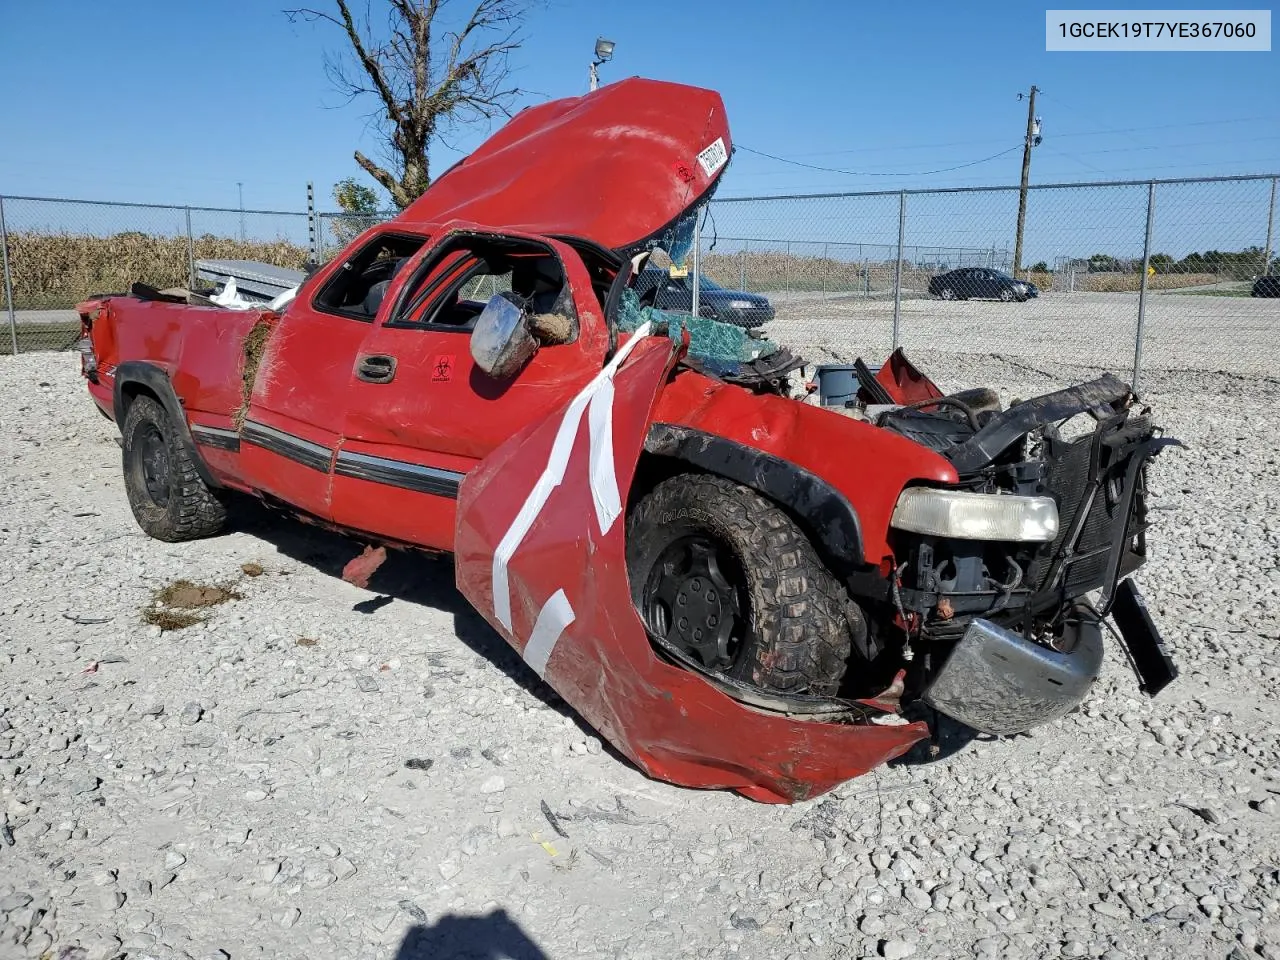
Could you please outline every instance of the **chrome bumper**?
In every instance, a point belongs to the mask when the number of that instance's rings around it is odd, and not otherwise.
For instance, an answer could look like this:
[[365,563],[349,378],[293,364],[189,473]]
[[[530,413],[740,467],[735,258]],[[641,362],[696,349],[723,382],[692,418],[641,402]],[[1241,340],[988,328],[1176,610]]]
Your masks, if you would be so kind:
[[936,677],[921,697],[924,701],[939,711],[981,732],[1000,735],[1014,734],[1057,719],[1069,712],[1085,698],[1099,672],[1104,652],[1100,621],[1092,610],[1078,607],[1074,611],[1075,623],[1067,627],[1066,653],[1050,650],[983,619],[974,619]]

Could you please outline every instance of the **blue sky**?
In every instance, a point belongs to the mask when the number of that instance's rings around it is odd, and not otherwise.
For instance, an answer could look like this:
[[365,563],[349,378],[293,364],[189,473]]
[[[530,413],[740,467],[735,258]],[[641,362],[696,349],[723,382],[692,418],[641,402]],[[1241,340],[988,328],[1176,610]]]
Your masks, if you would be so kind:
[[[602,34],[618,41],[615,60],[602,69],[605,81],[636,74],[714,87],[724,95],[737,144],[808,163],[888,176],[851,176],[808,170],[740,152],[722,189],[728,195],[1010,183],[1019,177],[1020,151],[945,174],[923,173],[980,159],[1020,144],[1026,108],[1015,96],[1034,82],[1045,91],[1036,111],[1043,117],[1045,142],[1034,154],[1032,182],[1280,171],[1280,64],[1276,53],[1082,54],[1044,52],[1044,7],[1027,4],[773,2],[627,3],[602,0],[552,0],[528,19],[526,46],[513,57],[517,82],[539,100],[583,92],[594,38]],[[241,180],[247,208],[300,209],[307,179],[314,180],[324,207],[333,181],[359,172],[350,156],[354,148],[377,152],[377,136],[364,120],[369,104],[343,105],[322,72],[323,52],[341,50],[340,36],[321,26],[289,23],[279,3],[244,0],[199,5],[156,0],[8,2],[0,35],[0,68],[6,93],[0,119],[0,193],[235,206]],[[431,157],[437,173],[460,155],[441,145]],[[485,136],[475,127],[458,137],[464,151]]]

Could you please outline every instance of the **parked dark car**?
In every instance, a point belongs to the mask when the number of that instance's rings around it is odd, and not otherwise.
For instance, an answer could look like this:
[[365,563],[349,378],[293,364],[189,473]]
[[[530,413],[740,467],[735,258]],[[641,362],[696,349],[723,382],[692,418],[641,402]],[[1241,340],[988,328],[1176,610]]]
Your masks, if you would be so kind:
[[931,278],[928,289],[930,294],[947,300],[994,299],[1005,301],[1023,301],[1038,296],[1039,291],[1035,284],[1018,280],[1003,272],[994,269],[973,267],[957,269]]
[[1257,279],[1253,285],[1251,292],[1251,297],[1266,298],[1280,298],[1280,276],[1264,276]]
[[[750,329],[758,327],[774,318],[774,309],[766,297],[753,293],[725,289],[703,275],[699,281],[699,315]],[[642,271],[635,284],[636,293],[645,304],[653,296],[652,305],[660,309],[689,312],[692,308],[692,281],[691,277],[671,276],[666,269],[648,268]]]

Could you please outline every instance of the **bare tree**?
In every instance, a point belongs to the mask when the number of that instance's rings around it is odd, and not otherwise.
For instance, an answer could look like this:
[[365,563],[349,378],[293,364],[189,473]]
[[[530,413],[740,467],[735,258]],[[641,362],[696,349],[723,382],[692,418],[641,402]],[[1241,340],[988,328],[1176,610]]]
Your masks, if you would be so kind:
[[[350,0],[336,0],[337,14],[309,8],[285,10],[290,19],[329,23],[341,29],[350,48],[347,56],[327,59],[326,71],[332,83],[350,99],[372,95],[380,104],[373,115],[387,140],[391,171],[356,150],[354,160],[389,193],[392,200],[400,209],[415,201],[431,184],[427,151],[431,143],[457,124],[510,115],[510,106],[524,92],[512,84],[507,56],[523,42],[519,32],[531,0],[466,0],[474,6],[466,20],[448,17],[458,28],[445,30],[446,17],[462,6],[454,0],[369,0],[361,25],[352,16]],[[387,29],[379,35],[370,28],[370,6],[386,5]]]

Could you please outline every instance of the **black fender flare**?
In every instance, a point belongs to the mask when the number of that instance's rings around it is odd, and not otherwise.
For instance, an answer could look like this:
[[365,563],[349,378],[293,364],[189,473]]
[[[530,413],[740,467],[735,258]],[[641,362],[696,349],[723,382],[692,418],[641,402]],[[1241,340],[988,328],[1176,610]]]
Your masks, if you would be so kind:
[[842,494],[819,476],[783,459],[723,437],[675,424],[655,423],[650,426],[645,445],[646,453],[679,460],[711,473],[720,475],[750,488],[781,505],[794,514],[822,552],[838,564],[842,575],[866,566],[860,522],[855,509]]
[[113,411],[117,425],[122,431],[127,413],[126,388],[134,384],[139,385],[158,398],[174,425],[180,442],[191,459],[202,481],[211,488],[220,487],[198,450],[191,432],[181,401],[178,397],[166,372],[157,365],[144,361],[127,361],[116,366],[113,390]]

